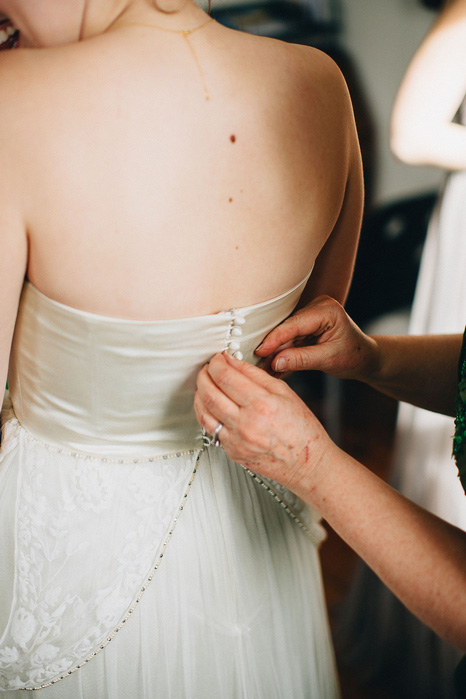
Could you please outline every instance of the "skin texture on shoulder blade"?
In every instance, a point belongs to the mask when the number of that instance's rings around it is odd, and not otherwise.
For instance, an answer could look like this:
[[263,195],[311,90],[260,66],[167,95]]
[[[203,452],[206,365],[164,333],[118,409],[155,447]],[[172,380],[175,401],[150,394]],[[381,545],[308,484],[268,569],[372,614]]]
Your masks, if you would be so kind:
[[[212,22],[190,38],[211,98],[205,101],[200,72],[183,36],[141,27],[126,27],[67,46],[19,51],[0,75],[0,82],[11,82],[6,119],[15,134],[12,156],[20,184],[20,216],[26,225],[29,239],[29,278],[49,297],[103,315],[149,319],[203,314],[268,299],[295,285],[307,273],[321,251],[312,279],[313,293],[329,293],[343,301],[351,275],[362,206],[362,185],[358,147],[349,96],[339,71],[331,60],[317,50],[238,33]],[[200,25],[206,15],[197,16],[190,26]]]
[[289,50],[292,55],[291,66],[287,67],[293,74],[290,110],[284,121],[286,132],[290,133],[292,124],[295,130],[291,135],[296,152],[294,162],[300,163],[303,169],[299,176],[307,184],[303,172],[307,171],[312,185],[301,193],[308,203],[308,215],[313,224],[313,233],[321,232],[320,242],[325,245],[312,278],[312,297],[321,293],[329,293],[343,302],[348,291],[334,282],[339,278],[345,283],[349,282],[348,267],[353,259],[362,212],[363,192],[359,147],[354,122],[351,103],[345,81],[333,60],[319,50],[308,47],[292,45]]
[[[3,108],[7,100],[1,99],[0,104],[0,166],[0,205],[2,213],[0,225],[0,304],[1,312],[0,335],[0,376],[1,396],[6,382],[9,354],[16,318],[18,306],[27,264],[28,246],[25,223],[22,214],[21,191],[18,168],[16,167],[14,142],[20,131],[14,117],[12,110]],[[22,79],[22,72],[17,72],[17,82],[13,81],[14,71],[19,64],[9,56],[0,55],[0,89],[2,95],[9,95],[9,90],[14,91]]]

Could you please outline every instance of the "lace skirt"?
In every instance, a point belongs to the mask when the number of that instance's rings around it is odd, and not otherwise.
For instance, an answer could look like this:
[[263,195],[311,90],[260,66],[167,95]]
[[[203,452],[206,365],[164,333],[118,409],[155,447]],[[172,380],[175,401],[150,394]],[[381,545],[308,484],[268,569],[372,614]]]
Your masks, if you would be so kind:
[[157,460],[116,460],[90,457],[41,442],[20,426],[10,410],[4,414],[0,472],[0,693],[7,699],[24,697],[24,689],[39,689],[43,699],[130,699],[179,698],[330,699],[338,696],[338,684],[324,601],[317,547],[322,534],[316,513],[306,514],[301,503],[288,492],[253,476],[227,458],[223,450],[212,447],[197,453],[176,454]]

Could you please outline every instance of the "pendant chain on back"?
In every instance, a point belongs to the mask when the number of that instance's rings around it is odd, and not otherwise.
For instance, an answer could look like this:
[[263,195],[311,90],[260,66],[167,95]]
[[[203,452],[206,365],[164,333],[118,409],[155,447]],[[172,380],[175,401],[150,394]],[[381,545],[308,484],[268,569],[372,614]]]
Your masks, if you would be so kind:
[[135,22],[117,23],[106,30],[107,32],[126,27],[132,26],[149,28],[170,33],[181,35],[185,40],[193,57],[199,73],[203,87],[206,102],[210,100],[210,95],[208,90],[204,73],[197,54],[190,40],[190,36],[194,33],[202,29],[215,20],[214,18],[209,18],[207,21],[192,29],[182,30],[176,30],[152,24]]

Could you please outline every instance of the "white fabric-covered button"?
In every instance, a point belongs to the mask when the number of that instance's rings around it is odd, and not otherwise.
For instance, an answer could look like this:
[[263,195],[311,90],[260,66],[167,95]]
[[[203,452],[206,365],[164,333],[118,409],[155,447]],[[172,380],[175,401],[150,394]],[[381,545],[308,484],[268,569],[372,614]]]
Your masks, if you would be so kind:
[[226,348],[228,353],[239,360],[243,360],[243,354],[240,350],[240,343],[239,339],[243,334],[243,330],[241,326],[245,324],[246,320],[238,311],[233,310],[231,311],[230,322],[226,342]]

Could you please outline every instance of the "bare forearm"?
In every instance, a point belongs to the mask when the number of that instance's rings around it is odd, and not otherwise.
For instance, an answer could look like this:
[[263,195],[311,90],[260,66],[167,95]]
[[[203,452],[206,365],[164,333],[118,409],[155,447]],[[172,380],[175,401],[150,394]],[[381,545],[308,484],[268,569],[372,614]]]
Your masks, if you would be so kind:
[[[416,137],[412,134],[404,134],[404,141],[400,135],[392,135],[392,150],[403,162],[413,165],[422,165],[440,167],[452,171],[466,169],[466,129],[463,125],[447,122],[433,125],[430,129],[431,138],[425,140],[420,136]],[[424,131],[429,131],[429,122],[423,126]]]
[[408,607],[445,638],[466,650],[466,534],[442,521],[413,504],[336,446],[307,407],[286,384],[254,366],[225,355],[217,355],[198,375],[195,407],[199,422],[212,435],[218,423],[222,423],[221,442],[224,449],[233,460],[286,486],[315,507],[348,544],[355,549]]
[[363,466],[335,447],[317,470],[312,470],[312,483],[303,479],[297,489],[302,497],[315,506],[334,529],[366,562],[407,607],[440,635],[461,649],[466,650],[466,533],[439,519],[409,501]]
[[462,335],[431,335],[429,336],[374,336],[377,359],[373,362],[374,370],[362,375],[360,379],[377,389],[398,400],[408,402],[425,409],[449,415],[454,415],[457,375],[457,369],[462,339]]
[[466,92],[466,73],[459,67],[464,65],[466,54],[466,6],[463,0],[447,0],[438,18],[419,48],[410,64],[399,91],[392,114],[392,134],[391,141],[393,150],[400,159],[411,164],[429,164],[452,170],[466,169],[466,129],[463,125],[455,124],[453,120]]

